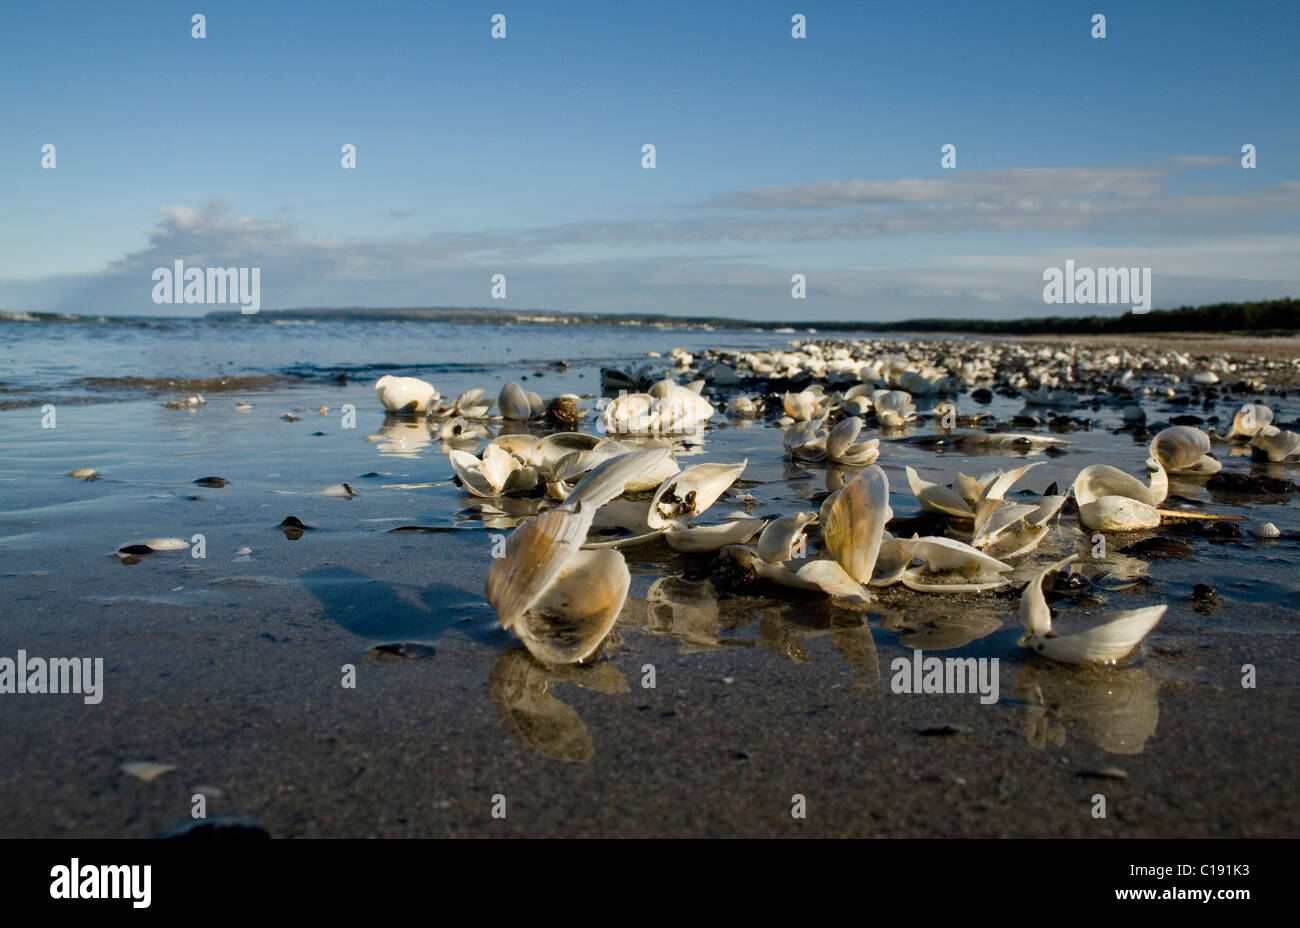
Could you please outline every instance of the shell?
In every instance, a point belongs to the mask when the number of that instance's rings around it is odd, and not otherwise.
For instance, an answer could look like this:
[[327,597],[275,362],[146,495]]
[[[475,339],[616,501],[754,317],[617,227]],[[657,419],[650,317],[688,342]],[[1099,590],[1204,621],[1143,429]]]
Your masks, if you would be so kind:
[[1262,539],[1271,539],[1280,537],[1280,531],[1274,523],[1270,522],[1265,522],[1252,528],[1251,532],[1254,537]]
[[1064,630],[1056,628],[1054,637],[1027,636],[1026,646],[1052,660],[1070,664],[1097,662],[1112,663],[1129,655],[1165,614],[1168,606],[1163,604],[1134,610],[1109,613],[1074,625]]
[[545,412],[547,417],[553,422],[563,427],[574,428],[581,422],[584,416],[580,397],[574,394],[563,394],[554,398],[546,405]]
[[808,390],[797,393],[786,392],[783,397],[783,406],[785,413],[797,422],[810,420],[818,417],[820,397]]
[[647,519],[650,529],[683,528],[697,515],[709,507],[739,476],[747,465],[747,460],[737,464],[707,464],[695,465],[663,481],[652,498]]
[[532,451],[529,462],[542,473],[551,474],[559,461],[572,452],[592,450],[601,443],[600,437],[578,432],[559,432],[546,436],[538,441]]
[[864,425],[862,418],[854,416],[843,420],[832,429],[826,440],[825,445],[827,457],[837,463],[853,466],[864,466],[873,464],[879,458],[879,438],[859,443],[855,443]]
[[525,520],[506,540],[503,558],[493,558],[487,577],[487,597],[504,627],[511,628],[551,585],[568,562],[577,554],[586,538],[594,515],[594,507],[577,506],[573,508],[561,507]]
[[[1011,566],[988,556],[974,547],[946,537],[930,536],[899,541],[900,545],[911,557],[923,560],[922,568],[909,567],[903,572],[902,581],[908,588],[923,592],[979,592],[1003,586],[1010,582],[1003,574],[1012,570]],[[956,581],[936,579],[943,576],[960,578]]]
[[595,652],[608,636],[624,606],[630,585],[630,573],[622,553],[612,550],[579,551],[568,559],[549,586],[514,626],[514,630],[535,658],[547,664],[571,664],[584,660]]
[[1208,434],[1190,426],[1171,426],[1158,433],[1150,443],[1150,454],[1157,460],[1167,473],[1178,474],[1211,475],[1221,470],[1221,463],[1209,456],[1210,440]]
[[507,381],[503,386],[498,397],[497,404],[498,411],[501,417],[507,420],[518,421],[526,421],[532,417],[533,411],[532,403],[528,394],[517,382]]
[[820,513],[823,543],[826,550],[856,582],[865,584],[871,581],[880,552],[885,526],[893,515],[889,502],[889,485],[886,473],[877,465],[870,465],[841,489],[832,494],[823,502]]
[[1158,467],[1151,486],[1145,485],[1127,473],[1109,465],[1092,465],[1080,471],[1070,489],[1078,504],[1080,521],[1089,528],[1105,531],[1127,531],[1157,527],[1160,523],[1160,516],[1156,507],[1163,498],[1168,485],[1163,470]]
[[978,548],[983,548],[993,543],[1005,532],[1021,523],[1023,519],[1038,512],[1037,507],[1033,505],[1008,502],[1000,498],[987,497],[980,502],[976,513],[971,546]]
[[800,512],[774,520],[765,527],[757,543],[757,550],[760,558],[766,562],[776,564],[791,560],[802,548],[800,540],[805,533],[805,527],[817,520],[817,514],[812,512]]
[[907,465],[905,469],[910,488],[917,499],[924,508],[963,518],[974,518],[975,513],[959,493],[946,487],[923,480],[913,467]]
[[1053,575],[1066,566],[1078,560],[1077,554],[1061,560],[1042,569],[1030,582],[1022,593],[1018,613],[1021,624],[1032,635],[1043,637],[1051,633],[1051,612],[1045,598],[1042,583],[1048,576]]
[[375,389],[379,400],[386,410],[396,413],[423,413],[439,400],[440,396],[434,387],[426,381],[411,377],[398,377],[391,375],[385,375],[376,380]]
[[1231,428],[1227,436],[1229,440],[1236,438],[1252,438],[1266,427],[1271,425],[1274,417],[1272,409],[1264,405],[1247,403],[1243,405],[1235,415]]
[[872,397],[872,403],[882,427],[891,428],[901,427],[916,416],[916,409],[910,394],[901,390],[881,390],[874,393]]
[[881,542],[870,585],[874,587],[884,587],[893,585],[901,581],[903,575],[913,560],[912,556],[904,549],[899,541],[886,533]]
[[714,525],[691,526],[681,529],[675,529],[664,532],[663,537],[668,546],[680,552],[695,553],[718,551],[730,545],[744,545],[768,523],[764,519],[734,519]]
[[1254,458],[1276,463],[1292,463],[1300,461],[1300,434],[1278,428],[1270,425],[1263,428],[1255,435],[1251,442],[1252,454]]
[[568,502],[572,504],[583,503],[598,509],[627,491],[628,485],[642,482],[647,474],[657,473],[665,461],[671,460],[671,452],[667,447],[626,453],[607,459],[587,473],[568,496]]
[[816,559],[805,564],[794,574],[797,580],[814,586],[834,598],[863,603],[872,601],[874,597],[859,583],[850,576],[837,561],[826,559]]

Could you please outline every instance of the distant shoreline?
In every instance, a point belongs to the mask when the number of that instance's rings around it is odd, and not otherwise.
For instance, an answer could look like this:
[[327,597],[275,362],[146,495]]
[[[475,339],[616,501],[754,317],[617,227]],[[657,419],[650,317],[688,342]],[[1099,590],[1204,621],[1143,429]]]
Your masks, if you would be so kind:
[[144,324],[200,320],[217,321],[245,320],[249,322],[374,320],[502,325],[523,324],[616,326],[630,328],[754,330],[779,333],[804,334],[826,332],[874,334],[963,335],[1117,335],[1177,332],[1195,333],[1248,334],[1253,337],[1300,334],[1300,300],[1289,297],[1268,301],[1186,306],[1142,314],[1126,313],[1118,316],[1032,317],[1008,320],[927,318],[882,322],[849,320],[765,321],[722,317],[676,316],[658,314],[564,313],[541,310],[511,310],[487,307],[369,308],[304,308],[262,311],[254,316],[231,311],[214,311],[201,316],[104,316],[0,311],[0,321],[46,323],[109,322]]

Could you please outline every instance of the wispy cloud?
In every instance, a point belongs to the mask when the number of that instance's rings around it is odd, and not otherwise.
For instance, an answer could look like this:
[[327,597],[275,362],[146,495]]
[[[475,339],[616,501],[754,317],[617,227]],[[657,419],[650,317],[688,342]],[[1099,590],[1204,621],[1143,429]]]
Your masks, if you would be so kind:
[[[1218,157],[1184,155],[1139,168],[1037,168],[889,181],[848,181],[740,191],[658,221],[584,222],[502,232],[326,238],[306,236],[296,222],[240,215],[219,197],[199,206],[162,207],[145,248],[126,254],[95,274],[0,282],[0,308],[86,313],[184,312],[188,307],[151,305],[152,270],[182,260],[188,266],[261,267],[264,307],[488,305],[491,273],[507,273],[513,305],[578,310],[748,314],[775,319],[793,314],[788,283],[791,270],[809,271],[810,300],[799,315],[845,316],[869,306],[886,316],[969,313],[973,304],[1010,315],[1036,311],[1043,268],[1064,260],[1154,267],[1157,304],[1274,296],[1300,289],[1300,235],[1250,228],[1228,232],[1228,226],[1271,214],[1300,214],[1300,180],[1234,192],[1199,186],[1192,192],[1170,192],[1168,178],[1176,172],[1219,165]],[[1041,231],[1030,250],[992,249],[982,255],[943,237],[973,230]],[[866,239],[907,241],[915,234],[928,235],[927,245],[904,248],[911,260],[865,262],[849,243]]]

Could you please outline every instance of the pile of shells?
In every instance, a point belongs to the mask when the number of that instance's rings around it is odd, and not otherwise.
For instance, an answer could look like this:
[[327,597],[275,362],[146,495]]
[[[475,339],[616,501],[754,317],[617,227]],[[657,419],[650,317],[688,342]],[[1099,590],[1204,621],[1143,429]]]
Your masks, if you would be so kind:
[[[1112,592],[1130,587],[1137,572],[1121,553],[1109,556],[1106,573],[1089,580],[1078,573],[1074,555],[1041,568],[1031,560],[1056,523],[1072,520],[1084,534],[1140,532],[1189,515],[1165,506],[1172,476],[1184,481],[1210,479],[1224,468],[1214,446],[1274,463],[1300,462],[1300,435],[1274,424],[1274,412],[1257,398],[1241,405],[1226,433],[1176,421],[1150,435],[1142,400],[1209,404],[1227,394],[1263,394],[1278,373],[1270,363],[1191,358],[1172,350],[1139,356],[1127,351],[956,341],[869,341],[795,343],[788,350],[673,352],[657,363],[599,372],[607,395],[589,409],[572,393],[546,400],[508,381],[492,405],[481,390],[467,391],[448,404],[430,383],[409,377],[381,377],[375,391],[390,414],[428,420],[483,525],[514,528],[488,573],[487,596],[502,623],[544,664],[569,664],[589,660],[609,636],[627,599],[631,576],[622,550],[660,540],[674,551],[713,558],[713,569],[770,597],[822,595],[849,609],[862,608],[891,586],[923,595],[980,594],[1009,588],[1015,577],[1031,577],[1019,601],[1025,648],[1059,662],[1114,662],[1130,654],[1163,616],[1165,604],[1055,624],[1044,593],[1104,579]],[[1146,474],[1137,476],[1101,461],[1083,464],[1065,492],[1009,492],[1037,464],[973,474],[955,472],[948,485],[927,481],[910,466],[902,474],[922,514],[900,521],[891,510],[888,441],[977,454],[1060,453],[1070,441],[1035,432],[1046,421],[1057,432],[1093,426],[1050,409],[1113,404],[1125,430],[1147,444]],[[754,500],[737,485],[747,461],[682,465],[677,459],[700,451],[699,435],[714,424],[720,408],[732,422],[762,420],[782,429],[781,448],[791,466],[825,466],[828,492],[813,509],[775,518],[754,517]],[[1010,423],[958,409],[962,394],[984,404],[995,394],[1019,400],[1027,409]],[[1281,534],[1270,522],[1251,530],[1261,540]]]

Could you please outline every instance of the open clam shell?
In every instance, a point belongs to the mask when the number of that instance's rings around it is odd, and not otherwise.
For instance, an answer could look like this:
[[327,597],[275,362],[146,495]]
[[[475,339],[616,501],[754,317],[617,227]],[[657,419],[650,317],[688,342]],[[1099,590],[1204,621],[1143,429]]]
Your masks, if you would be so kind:
[[736,464],[703,464],[690,467],[664,481],[659,487],[651,501],[646,523],[651,529],[684,528],[696,516],[705,510],[735,482],[747,465],[747,460]]
[[975,514],[971,506],[955,491],[944,486],[926,481],[910,465],[905,470],[910,488],[920,504],[924,508],[963,518],[973,519]]
[[823,544],[826,550],[856,582],[865,584],[871,581],[881,547],[885,526],[893,515],[889,502],[889,485],[886,473],[877,465],[871,465],[824,501],[820,513]]
[[1163,469],[1157,468],[1152,487],[1111,465],[1090,465],[1079,472],[1071,488],[1079,508],[1079,519],[1089,528],[1105,531],[1130,531],[1158,526],[1161,519],[1156,507],[1163,499],[1167,483]]
[[1300,434],[1269,425],[1262,428],[1251,441],[1252,457],[1274,463],[1292,463],[1300,461]]
[[555,580],[571,558],[575,557],[586,539],[594,514],[594,507],[577,506],[572,508],[563,507],[526,519],[506,540],[503,557],[493,559],[487,578],[487,597],[504,627],[511,628],[544,593]]
[[567,559],[550,584],[514,624],[513,629],[534,657],[546,664],[570,664],[585,660],[597,650],[612,630],[625,603],[630,583],[630,573],[622,554],[615,550],[581,550]]
[[875,462],[879,456],[879,439],[872,439],[860,443],[856,441],[864,425],[863,419],[854,416],[843,420],[834,427],[826,438],[825,448],[827,457],[834,462],[854,466],[866,466]]
[[630,486],[642,484],[647,475],[660,473],[665,462],[671,460],[671,452],[667,447],[626,453],[608,459],[596,466],[580,480],[568,497],[568,503],[575,504],[580,502],[599,508],[626,492]]
[[668,530],[663,533],[664,540],[672,549],[686,553],[699,553],[717,551],[730,545],[741,545],[748,542],[768,524],[764,519],[734,519],[714,525],[691,525],[684,528]]
[[1168,607],[1164,604],[1133,610],[1110,613],[1064,627],[1053,627],[1054,636],[1042,637],[1030,635],[1026,643],[1034,651],[1052,660],[1070,664],[1097,662],[1113,663],[1129,655],[1162,618]]
[[908,567],[901,578],[904,585],[919,592],[978,592],[998,588],[1010,582],[1003,574],[1013,570],[1011,566],[995,559],[967,544],[941,536],[917,537],[899,540],[899,544],[911,557],[922,561],[921,567]]
[[1042,637],[1047,636],[1051,631],[1051,613],[1045,597],[1042,582],[1079,558],[1077,554],[1061,560],[1042,569],[1030,582],[1022,593],[1019,605],[1018,614],[1021,623],[1031,635]]
[[1235,414],[1231,428],[1227,436],[1228,440],[1239,438],[1253,438],[1264,428],[1271,425],[1274,417],[1272,409],[1261,404],[1246,403]]
[[757,545],[757,550],[761,559],[769,563],[778,564],[793,559],[803,548],[802,540],[807,526],[817,520],[817,514],[812,512],[800,512],[776,519],[767,525],[760,536]]

